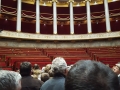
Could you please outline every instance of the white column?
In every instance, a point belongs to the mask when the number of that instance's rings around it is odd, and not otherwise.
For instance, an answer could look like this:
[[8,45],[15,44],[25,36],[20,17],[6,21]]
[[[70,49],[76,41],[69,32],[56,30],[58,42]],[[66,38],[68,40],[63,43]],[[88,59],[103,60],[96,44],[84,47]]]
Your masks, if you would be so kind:
[[40,9],[39,4],[39,0],[36,0],[36,33],[40,33]]
[[90,1],[88,0],[86,0],[86,5],[87,17],[87,27],[88,33],[92,33],[91,23],[91,19],[90,8]]
[[21,0],[17,0],[17,24],[16,28],[17,32],[21,32],[21,4],[22,6]]
[[0,14],[1,12],[1,0],[0,1]]
[[57,34],[57,12],[56,1],[54,0],[53,3],[53,33],[56,34]]
[[73,1],[69,1],[70,3],[70,33],[73,34],[74,34],[74,23],[73,10]]
[[111,31],[110,21],[109,16],[109,12],[108,1],[106,0],[104,0],[104,4],[105,12],[106,26],[106,31],[109,32]]

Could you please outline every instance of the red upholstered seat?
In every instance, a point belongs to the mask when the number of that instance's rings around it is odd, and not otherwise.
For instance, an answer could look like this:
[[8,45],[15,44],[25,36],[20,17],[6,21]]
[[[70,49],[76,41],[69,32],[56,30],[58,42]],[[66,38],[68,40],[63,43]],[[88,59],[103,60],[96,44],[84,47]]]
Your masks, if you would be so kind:
[[0,67],[6,67],[6,63],[4,62],[0,62]]

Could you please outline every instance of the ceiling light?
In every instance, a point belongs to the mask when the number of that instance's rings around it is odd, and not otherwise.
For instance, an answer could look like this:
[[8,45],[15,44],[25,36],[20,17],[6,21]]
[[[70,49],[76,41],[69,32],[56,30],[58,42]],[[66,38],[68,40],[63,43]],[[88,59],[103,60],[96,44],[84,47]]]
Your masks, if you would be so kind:
[[4,20],[7,21],[7,18]]
[[95,5],[98,3],[95,1],[94,4]]
[[46,26],[45,22],[44,25],[45,26]]
[[80,6],[79,2],[76,6]]
[[46,6],[46,3],[44,1],[43,5]]
[[63,24],[61,24],[61,27],[63,27]]
[[77,22],[78,26],[80,26],[80,22]]
[[63,27],[64,23],[65,22],[61,22],[61,27]]
[[116,19],[116,22],[118,22],[118,19]]

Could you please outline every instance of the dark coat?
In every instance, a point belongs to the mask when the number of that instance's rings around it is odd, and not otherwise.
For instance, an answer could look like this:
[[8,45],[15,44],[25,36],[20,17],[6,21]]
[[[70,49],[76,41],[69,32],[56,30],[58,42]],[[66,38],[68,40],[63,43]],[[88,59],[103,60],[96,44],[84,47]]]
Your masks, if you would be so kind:
[[22,89],[20,90],[40,90],[41,85],[42,87],[43,82],[39,80],[32,78],[34,77],[29,76],[25,76],[23,77],[22,77],[21,81]]

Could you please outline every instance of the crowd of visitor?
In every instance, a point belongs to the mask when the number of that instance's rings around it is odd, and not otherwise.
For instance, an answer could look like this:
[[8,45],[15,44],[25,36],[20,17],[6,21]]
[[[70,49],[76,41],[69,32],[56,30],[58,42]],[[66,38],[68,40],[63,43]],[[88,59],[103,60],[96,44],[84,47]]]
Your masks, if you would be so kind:
[[73,65],[68,66],[64,58],[60,57],[56,57],[56,58],[52,60],[52,64],[49,64],[44,67],[40,68],[41,67],[37,64],[33,64],[35,65],[33,67],[30,62],[22,62],[18,71],[19,72],[3,70],[1,68],[0,73],[0,90],[120,90],[120,62],[116,64],[111,68],[104,64],[103,63],[91,60],[80,60]]

